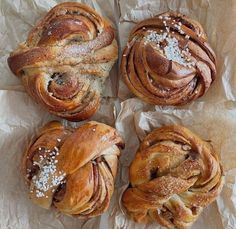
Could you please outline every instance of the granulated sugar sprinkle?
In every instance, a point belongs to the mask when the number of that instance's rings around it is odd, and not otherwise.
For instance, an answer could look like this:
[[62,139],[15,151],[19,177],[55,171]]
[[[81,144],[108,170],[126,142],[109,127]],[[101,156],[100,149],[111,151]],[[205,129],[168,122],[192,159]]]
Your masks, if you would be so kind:
[[40,167],[40,171],[38,175],[33,176],[32,181],[36,190],[36,195],[38,198],[43,197],[45,197],[45,192],[54,187],[56,187],[62,183],[65,177],[65,173],[61,172],[63,171],[58,171],[59,175],[56,175],[57,170],[57,166],[55,165],[59,162],[55,158],[56,155],[59,155],[59,149],[56,147],[54,147],[54,151],[51,151],[50,156],[46,161],[46,157],[41,156],[40,158],[40,162],[32,162]]

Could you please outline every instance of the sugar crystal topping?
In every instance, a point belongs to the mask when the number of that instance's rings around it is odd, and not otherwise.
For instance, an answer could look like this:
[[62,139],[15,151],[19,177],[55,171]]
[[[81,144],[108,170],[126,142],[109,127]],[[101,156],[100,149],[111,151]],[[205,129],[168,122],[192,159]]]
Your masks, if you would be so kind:
[[[166,21],[172,20],[171,19],[171,18],[167,16],[159,16],[160,19],[163,20],[164,28],[165,26],[165,31],[162,30],[158,31],[151,30],[147,30],[147,34],[144,38],[144,44],[150,43],[154,43],[155,44],[155,48],[161,52],[167,59],[175,62],[187,67],[191,67],[195,66],[195,62],[190,59],[191,54],[189,51],[188,47],[184,48],[185,49],[180,48],[179,43],[179,42],[174,36],[175,33],[172,31],[170,31],[170,27],[168,26]],[[175,19],[171,22],[180,34],[184,34],[184,33],[181,29],[182,24],[181,22],[175,23]],[[190,38],[189,34],[184,36],[185,40]],[[162,44],[164,43],[165,45]]]
[[[150,30],[149,29],[148,34],[145,38],[145,44],[152,42],[154,42],[158,50],[162,51],[168,60],[171,60],[180,64],[184,66],[190,67],[195,65],[195,63],[189,58],[191,55],[188,48],[182,49],[180,49],[178,41],[175,37],[173,37],[169,34],[165,32],[166,33],[158,33],[155,31]],[[163,51],[160,49],[161,45],[162,42],[166,41],[166,45],[163,49]]]
[[[64,182],[63,180],[64,180],[66,174],[61,171],[58,172],[59,175],[57,175],[57,166],[58,160],[56,160],[56,156],[59,155],[59,149],[55,146],[53,151],[47,150],[44,151],[46,152],[50,152],[49,157],[40,155],[39,158],[40,158],[39,162],[34,161],[33,163],[34,165],[38,165],[40,167],[40,171],[38,175],[33,176],[32,181],[36,193],[36,197],[41,198],[39,197],[44,197],[48,198],[49,197],[45,195],[45,191],[46,192],[52,188],[56,187]],[[33,192],[33,190],[30,191]]]

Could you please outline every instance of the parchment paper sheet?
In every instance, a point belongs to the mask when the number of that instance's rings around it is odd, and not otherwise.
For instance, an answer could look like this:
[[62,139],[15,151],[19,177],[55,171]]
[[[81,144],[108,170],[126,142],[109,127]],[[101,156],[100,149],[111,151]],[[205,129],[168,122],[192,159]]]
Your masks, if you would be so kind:
[[[165,124],[175,123],[184,124],[204,138],[211,139],[221,155],[226,173],[226,184],[220,199],[204,211],[201,217],[193,227],[197,229],[204,228],[217,229],[225,228],[229,229],[236,228],[236,181],[235,177],[236,171],[236,103],[229,100],[236,100],[235,57],[236,41],[235,37],[236,11],[236,2],[232,0],[172,0],[166,1],[162,0],[122,0],[118,1],[108,0],[83,0],[112,21],[116,27],[121,47],[126,43],[128,33],[134,24],[129,21],[138,21],[145,18],[170,9],[179,11],[199,20],[206,30],[211,44],[218,54],[218,77],[208,94],[198,101],[179,109],[154,107],[146,104],[137,99],[127,99],[133,97],[124,85],[120,84],[119,91],[119,97],[127,100],[120,105],[117,95],[117,79],[118,65],[115,66],[107,83],[105,95],[111,99],[103,99],[101,109],[92,119],[100,121],[116,127],[124,137],[126,146],[121,158],[119,173],[116,184],[117,188],[114,194],[109,211],[101,217],[86,222],[57,214],[40,208],[31,203],[27,195],[27,189],[19,172],[20,161],[27,142],[37,132],[38,128],[50,120],[55,119],[34,102],[25,92],[20,82],[9,70],[6,61],[9,52],[15,48],[19,42],[24,41],[30,29],[51,7],[62,1],[58,0],[0,0],[0,99],[1,103],[0,110],[0,215],[0,229],[60,229],[97,228],[104,229],[145,228],[132,222],[123,215],[120,208],[119,201],[122,191],[128,182],[128,166],[134,156],[140,140],[153,128]],[[81,124],[71,123],[64,121],[66,124],[76,126]],[[156,224],[146,228],[156,228]]]
[[[121,110],[116,122],[116,127],[126,140],[127,138],[125,150],[121,157],[122,171],[120,177],[120,188],[116,194],[119,199],[128,183],[128,167],[132,160],[140,142],[146,134],[156,127],[171,124],[181,124],[186,126],[197,133],[205,139],[211,139],[213,144],[221,155],[226,177],[226,183],[221,196],[217,199],[217,203],[210,205],[203,213],[200,218],[193,227],[199,229],[204,228],[221,229],[219,228],[236,229],[236,146],[236,105],[235,101],[236,85],[235,65],[236,51],[236,1],[232,0],[170,0],[166,1],[158,0],[118,0],[116,6],[119,12],[118,18],[119,22],[118,28],[120,40],[121,50],[126,45],[129,32],[137,22],[169,10],[177,11],[196,19],[202,24],[208,34],[209,42],[215,51],[217,56],[217,68],[218,72],[216,80],[206,95],[189,105],[184,106],[178,109],[171,107],[162,108],[157,106],[155,107],[144,103],[137,99],[128,99],[134,97],[120,79],[119,97],[126,101],[122,103]],[[148,226],[139,225],[134,223],[126,218],[118,206],[113,206],[112,216],[110,223],[116,225],[116,228],[135,228],[139,229],[144,228],[156,228],[156,225]]]
[[[0,93],[1,104],[0,115],[0,147],[1,145],[0,155],[0,229],[77,229],[84,228],[89,229],[104,228],[104,229],[108,228],[106,225],[107,221],[98,217],[92,220],[85,221],[66,216],[60,215],[54,211],[50,211],[39,208],[30,201],[28,197],[28,191],[20,173],[20,163],[22,158],[22,154],[31,138],[37,131],[39,127],[51,120],[55,120],[56,118],[50,115],[35,104],[27,94],[23,92],[12,91],[8,90],[1,90]],[[92,118],[94,119],[114,126],[114,108],[117,102],[111,99],[109,106],[106,102],[102,104],[101,109],[104,112],[99,112]],[[66,121],[62,121],[66,124],[76,126],[80,125],[82,123],[69,123]]]
[[[124,189],[122,186],[128,185],[128,167],[132,160],[138,147],[140,141],[152,130],[157,127],[165,125],[179,124],[187,127],[199,135],[204,139],[211,140],[213,145],[220,154],[225,172],[226,179],[226,183],[221,195],[217,200],[217,206],[216,203],[209,206],[203,213],[193,228],[198,229],[206,228],[219,229],[225,228],[230,229],[236,228],[236,168],[236,155],[235,151],[236,139],[236,115],[235,102],[220,103],[216,106],[213,104],[207,104],[203,102],[196,103],[185,109],[179,109],[155,107],[146,104],[137,99],[129,99],[121,104],[121,111],[116,121],[116,127],[125,139],[128,139],[125,150],[121,156],[122,172],[120,178],[120,184],[121,188],[117,191],[117,198],[120,197]],[[138,228],[136,229],[146,228],[150,229],[155,227],[154,225],[148,227],[140,226],[125,218],[118,206],[113,206],[113,218],[111,222],[120,225],[115,228]]]
[[[117,7],[119,11],[119,32],[121,47],[125,46],[127,42],[128,34],[135,24],[141,20],[145,19],[170,10],[176,11],[187,15],[194,19],[198,20],[203,26],[208,36],[210,44],[215,51],[217,56],[217,68],[218,74],[216,80],[208,92],[200,101],[216,103],[220,101],[232,100],[236,101],[236,65],[234,64],[236,61],[236,28],[236,0],[230,0],[167,0],[169,1],[161,0],[117,0]],[[134,96],[128,91],[126,86],[121,81],[120,86],[119,95],[123,100]]]
[[[29,31],[36,21],[44,15],[50,9],[58,3],[64,1],[44,0],[0,0],[0,98],[1,103],[0,114],[0,197],[0,229],[54,229],[103,228],[107,228],[107,216],[100,217],[86,221],[80,220],[65,216],[60,216],[58,213],[42,209],[36,206],[29,200],[26,187],[20,173],[20,164],[23,152],[32,135],[36,133],[39,127],[56,118],[50,115],[33,101],[24,91],[20,81],[11,73],[7,65],[6,60],[10,52],[21,42],[25,40]],[[103,99],[101,108],[92,120],[98,120],[114,126],[115,118],[115,106],[119,106],[116,99],[117,89],[117,71],[118,65],[116,65],[111,72],[111,77],[106,82],[106,90],[103,96],[109,96],[109,99]],[[115,24],[115,19],[113,10],[114,2],[105,0],[81,0],[91,6]],[[69,125],[77,126],[82,123],[70,123],[62,121]]]

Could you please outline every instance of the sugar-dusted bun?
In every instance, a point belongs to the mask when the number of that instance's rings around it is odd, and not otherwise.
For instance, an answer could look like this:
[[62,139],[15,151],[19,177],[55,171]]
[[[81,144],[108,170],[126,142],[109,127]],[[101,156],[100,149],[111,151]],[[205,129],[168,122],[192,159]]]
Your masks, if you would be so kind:
[[130,185],[124,193],[122,199],[123,204],[127,211],[127,214],[135,221],[142,223],[156,222],[168,228],[188,228],[195,221],[196,221],[202,210],[215,200],[222,190],[224,179],[222,167],[216,152],[210,143],[203,140],[186,128],[181,126],[166,126],[154,130],[149,134],[145,138],[141,144],[137,153],[130,167]]
[[130,34],[128,43],[124,50],[121,65],[121,71],[126,84],[133,93],[141,99],[150,104],[163,105],[181,105],[186,104],[199,97],[203,96],[207,91],[215,78],[216,72],[216,58],[214,52],[207,42],[207,37],[202,27],[198,22],[178,13],[172,12],[168,12],[142,21],[134,27]]
[[26,90],[36,101],[44,106],[49,112],[66,119],[76,121],[82,120],[90,117],[98,110],[100,103],[100,97],[102,90],[103,84],[118,56],[118,50],[117,43],[114,37],[114,31],[109,22],[108,22],[91,8],[83,4],[73,2],[66,2],[56,6],[47,13],[33,28],[29,34],[28,39],[9,55],[8,62],[10,68],[14,74],[21,78]]

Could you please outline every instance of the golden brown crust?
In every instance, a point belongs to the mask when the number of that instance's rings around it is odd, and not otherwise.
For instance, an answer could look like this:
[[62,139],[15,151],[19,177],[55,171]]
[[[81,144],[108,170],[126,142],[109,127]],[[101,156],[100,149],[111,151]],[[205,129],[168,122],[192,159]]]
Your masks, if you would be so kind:
[[146,136],[141,144],[137,153],[130,167],[130,186],[124,193],[122,197],[122,201],[127,211],[127,214],[137,222],[146,223],[155,221],[168,228],[186,228],[192,224],[198,217],[203,209],[205,207],[215,200],[220,193],[222,189],[224,181],[223,171],[217,154],[210,143],[202,140],[188,129],[181,126],[166,126],[161,128],[156,129]]
[[209,46],[205,32],[199,23],[183,15],[173,12],[168,12],[145,20],[137,24],[133,29],[130,34],[128,43],[123,52],[121,64],[121,71],[125,82],[130,90],[141,99],[148,103],[159,105],[183,105],[205,94],[214,80],[216,75],[215,56],[214,52]]
[[90,117],[98,110],[100,103],[100,93],[102,89],[102,85],[118,56],[118,50],[113,29],[109,23],[92,9],[84,4],[70,2],[66,2],[56,6],[48,12],[46,16],[37,23],[31,31],[25,43],[21,44],[15,51],[11,53],[8,59],[8,63],[11,70],[14,74],[21,78],[26,90],[35,100],[41,104],[52,113],[63,118],[74,121],[82,120]]
[[44,127],[40,131],[36,138],[30,144],[23,158],[22,167],[23,174],[30,189],[30,197],[35,204],[48,209],[53,206],[63,213],[79,217],[86,218],[93,217],[101,214],[107,210],[113,192],[120,151],[119,147],[124,147],[123,141],[115,129],[104,124],[92,121],[85,124],[76,129],[65,128],[61,123],[55,121],[49,123]]

